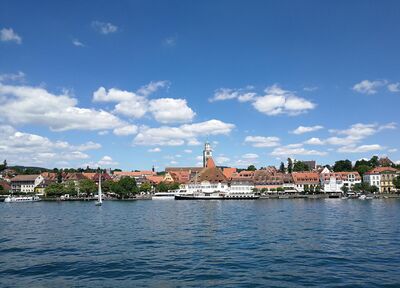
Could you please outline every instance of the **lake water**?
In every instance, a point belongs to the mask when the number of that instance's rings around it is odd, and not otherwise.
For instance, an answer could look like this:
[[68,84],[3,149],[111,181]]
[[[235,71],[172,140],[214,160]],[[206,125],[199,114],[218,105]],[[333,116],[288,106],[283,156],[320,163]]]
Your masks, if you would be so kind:
[[74,202],[0,203],[0,287],[202,287],[206,286],[245,287],[400,287],[400,200],[329,200],[183,201],[159,201],[105,202],[102,207],[96,207],[93,202]]

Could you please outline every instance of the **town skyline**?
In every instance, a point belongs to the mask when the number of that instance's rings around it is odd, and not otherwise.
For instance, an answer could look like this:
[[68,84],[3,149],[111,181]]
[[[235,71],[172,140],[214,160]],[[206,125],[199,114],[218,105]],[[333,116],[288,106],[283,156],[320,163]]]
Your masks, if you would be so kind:
[[[0,160],[6,159],[10,166],[17,165],[66,168],[93,167],[148,170],[154,165],[158,171],[170,166],[202,166],[201,152],[205,141],[212,143],[216,165],[237,167],[278,165],[289,157],[301,160],[315,160],[323,166],[345,158],[354,161],[364,158],[369,159],[374,155],[390,157],[397,165],[400,160],[397,108],[400,103],[399,57],[400,41],[395,35],[400,24],[395,12],[400,8],[396,2],[320,3],[316,2],[279,4],[257,1],[245,6],[225,1],[187,4],[174,1],[163,3],[120,2],[113,4],[78,6],[78,2],[71,3],[43,1],[41,5],[22,1],[0,2]],[[385,15],[386,22],[380,21],[380,15]],[[155,17],[144,17],[152,12]]]

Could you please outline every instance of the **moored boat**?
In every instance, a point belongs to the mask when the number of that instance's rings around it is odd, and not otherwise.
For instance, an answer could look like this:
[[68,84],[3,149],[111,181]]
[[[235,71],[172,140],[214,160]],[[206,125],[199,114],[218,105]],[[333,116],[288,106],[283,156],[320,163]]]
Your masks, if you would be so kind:
[[29,202],[36,202],[42,200],[37,196],[7,196],[9,197],[5,198],[4,202],[9,203]]

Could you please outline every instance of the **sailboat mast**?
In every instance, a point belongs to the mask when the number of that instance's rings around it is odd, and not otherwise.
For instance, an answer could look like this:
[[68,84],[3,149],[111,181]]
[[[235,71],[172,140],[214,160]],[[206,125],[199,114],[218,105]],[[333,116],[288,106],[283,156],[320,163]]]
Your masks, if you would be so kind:
[[98,199],[99,203],[102,203],[102,198],[101,183],[101,172],[99,175],[98,193]]

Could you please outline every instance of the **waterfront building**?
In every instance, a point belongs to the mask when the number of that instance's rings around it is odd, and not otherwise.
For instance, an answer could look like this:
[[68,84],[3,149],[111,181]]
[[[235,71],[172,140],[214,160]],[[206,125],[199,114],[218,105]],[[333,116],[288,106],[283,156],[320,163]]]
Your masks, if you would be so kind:
[[35,188],[42,183],[44,179],[42,175],[17,175],[11,179],[11,189],[13,193],[33,193],[35,192]]
[[377,167],[367,172],[363,175],[363,181],[373,186],[373,185],[377,187],[378,187],[380,193],[387,193],[394,192],[395,188],[393,184],[393,179],[398,176],[400,172],[396,169],[391,167]]
[[345,172],[332,172],[327,168],[325,167],[320,174],[320,182],[321,188],[325,193],[336,192],[342,192],[342,187],[347,187],[351,192],[354,185],[361,182],[361,177],[357,171]]
[[254,184],[253,180],[249,179],[238,178],[234,178],[229,181],[229,182],[227,191],[232,195],[240,195],[253,193],[255,187]]
[[228,191],[228,179],[224,175],[220,169],[216,167],[214,162],[211,157],[207,159],[206,165],[200,172],[196,172],[195,176],[191,178],[189,182],[184,185],[184,189],[189,193],[195,193],[200,191],[204,193],[212,193],[217,191],[224,192]]
[[252,179],[254,180],[255,188],[260,189],[258,190],[265,189],[272,190],[270,189],[276,190],[279,188],[283,188],[284,179],[284,175],[283,173],[275,172],[271,172],[268,170],[257,170],[253,172],[253,176]]
[[311,191],[315,191],[317,187],[318,187],[320,182],[319,179],[319,174],[316,172],[293,172],[292,175],[294,183],[294,188],[295,188],[297,192],[304,192],[308,190]]

